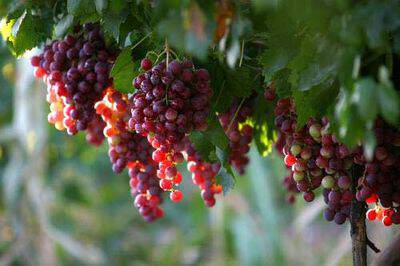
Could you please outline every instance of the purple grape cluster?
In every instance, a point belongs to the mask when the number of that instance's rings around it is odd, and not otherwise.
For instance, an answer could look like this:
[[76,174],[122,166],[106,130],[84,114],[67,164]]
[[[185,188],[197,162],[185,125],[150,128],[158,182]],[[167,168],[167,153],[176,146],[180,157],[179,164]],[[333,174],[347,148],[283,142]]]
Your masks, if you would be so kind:
[[250,124],[246,124],[246,120],[252,115],[251,101],[252,97],[243,102],[242,104],[235,102],[227,112],[218,115],[220,123],[224,130],[229,140],[229,154],[228,161],[240,174],[244,174],[245,168],[249,161],[247,154],[249,152],[251,143],[253,138],[253,129]]
[[[338,224],[342,224],[348,219],[350,212],[350,204],[354,196],[350,190],[351,180],[349,176],[349,171],[353,164],[353,158],[347,147],[339,142],[336,137],[329,132],[329,121],[325,118],[320,121],[310,118],[306,125],[297,131],[297,118],[293,101],[288,99],[280,99],[277,103],[275,110],[275,123],[279,132],[276,148],[285,155],[284,161],[289,171],[289,177],[284,179],[292,195],[295,191],[293,187],[292,179],[296,184],[297,190],[303,193],[304,200],[308,202],[313,201],[315,197],[314,191],[322,186],[324,199],[328,206],[324,213],[324,218],[329,221],[334,221]],[[293,200],[293,197],[288,201]]]
[[[96,102],[101,99],[103,91],[112,84],[109,73],[116,56],[116,52],[108,48],[97,24],[86,23],[81,27],[79,26],[75,28],[74,34],[68,35],[62,40],[55,40],[45,46],[43,53],[32,58],[31,62],[35,68],[35,75],[38,77],[44,77],[48,85],[52,87],[56,95],[62,102],[64,110],[63,125],[59,128],[65,128],[69,134],[73,135],[79,131],[83,131],[89,129],[90,133],[97,132],[94,124],[98,122],[97,128],[102,127],[93,107]],[[88,137],[98,144],[99,138]],[[58,120],[53,117],[49,117],[49,121]]]

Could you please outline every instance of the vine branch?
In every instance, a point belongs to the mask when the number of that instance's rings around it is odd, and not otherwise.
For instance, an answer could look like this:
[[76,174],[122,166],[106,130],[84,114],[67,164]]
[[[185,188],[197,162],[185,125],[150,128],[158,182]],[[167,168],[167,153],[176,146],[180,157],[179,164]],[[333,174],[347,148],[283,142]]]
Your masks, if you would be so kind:
[[[360,202],[355,199],[353,199],[351,203],[350,212],[350,221],[351,227],[350,232],[352,243],[353,265],[358,266],[367,266],[367,237],[365,219],[366,211],[366,207],[364,202]],[[362,175],[361,169],[357,168],[353,169],[352,176],[352,181],[351,188],[353,195],[355,195],[358,182],[358,178]]]

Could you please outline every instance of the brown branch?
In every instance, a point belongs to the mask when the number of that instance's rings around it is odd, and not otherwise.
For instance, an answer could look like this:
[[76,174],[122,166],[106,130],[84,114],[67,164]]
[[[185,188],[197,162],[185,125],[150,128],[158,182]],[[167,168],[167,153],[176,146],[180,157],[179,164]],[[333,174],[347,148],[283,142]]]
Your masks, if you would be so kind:
[[400,233],[398,233],[394,238],[392,242],[385,248],[381,254],[375,261],[374,265],[379,266],[395,266],[400,265]]
[[370,247],[375,253],[379,253],[381,252],[379,248],[368,238],[368,237],[367,235],[367,239],[366,239],[368,247]]
[[[350,231],[352,242],[353,265],[358,266],[367,266],[367,239],[365,219],[366,209],[365,203],[357,201],[356,199],[353,199],[351,203],[350,215],[350,219],[351,229]],[[356,194],[356,190],[358,178],[362,175],[362,171],[360,174],[360,169],[354,169],[352,176],[352,184],[351,188],[354,196]]]

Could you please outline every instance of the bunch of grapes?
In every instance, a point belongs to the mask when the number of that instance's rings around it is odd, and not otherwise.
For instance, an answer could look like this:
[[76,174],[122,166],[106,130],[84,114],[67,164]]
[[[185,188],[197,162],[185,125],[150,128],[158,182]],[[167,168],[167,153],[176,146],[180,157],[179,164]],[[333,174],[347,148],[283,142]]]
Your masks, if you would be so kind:
[[108,88],[105,93],[103,99],[95,104],[95,110],[102,118],[106,123],[104,130],[104,134],[107,138],[109,146],[109,157],[112,164],[113,171],[117,173],[121,172],[127,167],[129,170],[131,193],[135,200],[135,205],[146,221],[152,221],[163,216],[163,211],[159,206],[162,202],[162,191],[158,185],[157,170],[157,164],[151,159],[152,148],[144,137],[129,131],[127,125],[129,118],[129,104],[128,96],[112,89]]
[[192,180],[194,184],[198,186],[201,190],[201,196],[203,200],[207,207],[212,207],[216,204],[215,195],[220,194],[222,191],[222,186],[217,184],[216,177],[219,172],[221,166],[219,162],[212,163],[204,161],[199,153],[195,149],[194,145],[188,142],[187,147],[185,151],[187,155],[187,168],[192,174]]
[[245,168],[249,161],[247,154],[250,149],[250,145],[252,140],[253,133],[253,129],[251,125],[246,124],[246,120],[250,117],[252,113],[251,103],[250,99],[254,97],[250,97],[249,99],[245,100],[240,104],[236,102],[231,106],[230,110],[225,113],[219,114],[219,120],[229,140],[229,154],[228,161],[240,174],[244,174]]
[[367,214],[367,219],[372,220],[377,219],[387,226],[394,224],[400,224],[400,178],[398,174],[400,170],[400,158],[399,154],[400,150],[400,132],[387,124],[382,119],[377,119],[374,128],[377,141],[377,146],[375,150],[374,156],[371,161],[367,161],[363,155],[361,147],[355,153],[355,163],[364,166],[365,174],[359,180],[358,189],[356,197],[359,201],[365,201],[371,208]]
[[205,130],[207,126],[206,121],[210,108],[210,99],[213,93],[210,84],[210,77],[208,71],[204,69],[196,70],[190,60],[179,61],[175,60],[168,64],[162,62],[152,68],[152,61],[144,58],[141,63],[141,67],[145,72],[134,79],[133,85],[137,90],[131,97],[131,118],[128,123],[130,129],[147,138],[154,150],[151,158],[158,163],[158,170],[157,174],[160,179],[160,187],[166,191],[170,191],[170,199],[175,202],[181,201],[183,197],[182,192],[174,187],[178,185],[182,178],[176,167],[177,164],[183,162],[184,158],[182,153],[185,146],[184,138],[193,130]]
[[62,130],[66,129],[69,134],[73,135],[79,131],[88,130],[90,135],[88,138],[94,143],[98,144],[101,140],[100,134],[96,134],[101,131],[104,125],[97,116],[93,107],[96,102],[101,99],[104,89],[111,84],[109,73],[116,56],[114,51],[106,47],[105,42],[98,25],[88,23],[82,27],[76,27],[74,35],[68,35],[62,40],[55,40],[50,44],[46,45],[42,54],[32,57],[31,63],[35,68],[35,76],[39,78],[43,77],[48,87],[48,100],[52,106],[50,107],[51,111],[48,117],[49,122],[55,125],[57,129]]
[[163,200],[162,196],[163,192],[158,185],[157,170],[157,164],[151,160],[143,162],[137,161],[128,163],[129,174],[130,178],[129,184],[131,189],[131,194],[134,199],[134,204],[136,208],[138,208],[139,212],[143,217],[146,221],[151,222],[155,220],[164,216],[164,212],[160,205],[162,204]]
[[[308,202],[313,201],[315,197],[314,191],[322,185],[324,198],[328,207],[324,213],[325,219],[329,221],[333,220],[338,224],[344,223],[349,216],[350,210],[350,203],[353,198],[353,195],[350,190],[351,180],[349,176],[349,169],[352,167],[353,159],[351,154],[346,147],[337,140],[335,136],[329,133],[329,123],[327,119],[323,119],[320,121],[310,118],[306,125],[302,128],[297,130],[295,106],[293,101],[288,99],[282,99],[277,102],[275,110],[275,123],[279,132],[279,138],[276,146],[284,155],[284,161],[289,171],[289,175],[285,180],[286,186],[292,193],[297,192],[293,185],[293,180],[296,184],[297,190],[303,193],[303,198]],[[288,200],[293,202],[293,193]]]

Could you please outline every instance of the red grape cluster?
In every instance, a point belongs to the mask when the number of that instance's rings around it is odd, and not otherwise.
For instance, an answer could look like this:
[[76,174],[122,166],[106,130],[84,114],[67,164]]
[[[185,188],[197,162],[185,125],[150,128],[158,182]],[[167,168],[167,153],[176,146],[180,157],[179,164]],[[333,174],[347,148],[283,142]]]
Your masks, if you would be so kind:
[[164,212],[160,205],[162,204],[163,200],[162,196],[163,192],[160,188],[158,184],[158,179],[156,174],[157,170],[157,165],[151,158],[147,161],[142,162],[138,161],[132,163],[128,163],[129,174],[130,178],[129,184],[131,189],[131,194],[134,199],[134,204],[136,208],[138,208],[139,212],[143,217],[146,221],[150,222],[155,220],[164,216]]
[[179,61],[175,60],[168,64],[162,62],[152,68],[152,61],[144,58],[141,63],[141,67],[145,72],[134,79],[133,85],[137,90],[131,97],[131,118],[129,122],[129,128],[141,135],[146,137],[154,149],[152,157],[158,164],[157,174],[160,179],[160,187],[166,191],[170,191],[170,199],[175,202],[181,201],[183,197],[182,192],[174,187],[180,183],[182,178],[176,167],[177,164],[183,162],[184,158],[182,152],[185,146],[184,139],[192,130],[205,130],[207,126],[206,121],[210,107],[210,98],[213,92],[210,86],[210,77],[208,71],[204,69],[196,70],[190,60]]
[[101,99],[104,89],[111,84],[109,73],[115,58],[115,53],[106,47],[105,42],[98,25],[88,23],[82,27],[76,27],[74,35],[68,35],[62,40],[55,40],[50,44],[46,45],[42,54],[32,57],[31,63],[35,68],[35,77],[43,77],[48,86],[49,102],[55,105],[48,117],[49,122],[55,124],[56,128],[61,130],[66,129],[68,133],[72,135],[80,131],[89,129],[91,136],[89,137],[94,143],[98,143],[100,139],[99,135],[93,137],[102,125],[101,120],[97,117],[93,107],[96,102]]
[[129,104],[128,96],[110,88],[106,90],[104,98],[95,104],[95,110],[103,119],[106,123],[104,130],[104,134],[107,138],[109,145],[109,154],[110,160],[113,165],[113,171],[117,173],[121,172],[127,167],[129,168],[130,184],[132,197],[135,197],[135,205],[146,221],[152,221],[163,216],[163,211],[159,206],[162,202],[162,195],[163,191],[159,187],[157,175],[157,163],[152,160],[151,155],[153,149],[149,144],[146,139],[138,134],[128,131],[127,125],[129,118]]
[[234,103],[229,110],[225,113],[219,114],[219,120],[229,140],[229,152],[228,161],[241,175],[245,173],[245,168],[249,161],[247,154],[249,152],[252,139],[253,135],[253,127],[245,122],[252,115],[251,101],[247,100],[243,100],[242,104]]
[[[324,213],[325,219],[329,221],[333,220],[338,224],[344,223],[349,216],[350,208],[350,203],[353,198],[353,195],[350,190],[351,180],[348,174],[349,169],[352,167],[353,159],[348,149],[337,140],[335,136],[329,133],[329,123],[327,119],[323,119],[319,121],[311,118],[303,128],[296,130],[296,115],[294,101],[287,99],[280,99],[277,103],[275,110],[275,123],[279,133],[276,148],[285,155],[284,161],[289,170],[289,175],[285,179],[285,186],[293,193],[297,192],[292,181],[296,183],[297,190],[303,192],[303,198],[308,202],[313,201],[315,197],[314,191],[322,185],[324,198],[328,207]],[[289,202],[294,200],[293,194],[290,195]]]
[[361,147],[355,153],[355,163],[364,166],[365,172],[364,176],[359,179],[359,188],[355,197],[360,201],[365,201],[371,208],[366,215],[369,220],[379,219],[386,226],[393,224],[400,224],[400,179],[399,175],[400,169],[400,158],[399,154],[400,140],[400,132],[387,124],[382,119],[377,119],[375,123],[375,134],[377,142],[377,146],[372,160],[368,161],[364,158]]
[[220,194],[222,191],[222,186],[217,184],[216,177],[219,172],[221,166],[219,162],[212,163],[204,161],[199,153],[195,149],[194,145],[188,142],[186,150],[187,158],[187,168],[192,174],[192,180],[194,184],[198,186],[201,190],[201,196],[203,200],[207,207],[212,207],[216,204],[215,195]]

